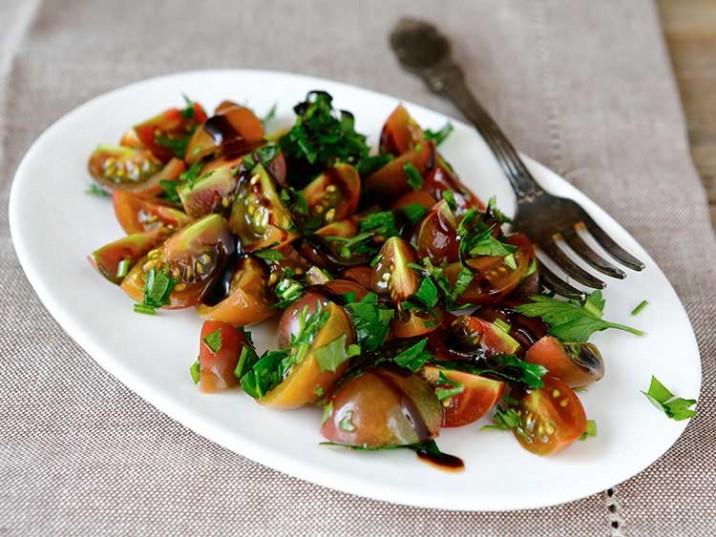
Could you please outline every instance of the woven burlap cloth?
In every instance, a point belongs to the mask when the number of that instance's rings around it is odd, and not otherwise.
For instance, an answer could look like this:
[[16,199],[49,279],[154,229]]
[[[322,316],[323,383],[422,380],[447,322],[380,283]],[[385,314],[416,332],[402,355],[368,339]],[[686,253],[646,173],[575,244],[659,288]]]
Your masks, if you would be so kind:
[[[683,118],[655,7],[647,0],[524,0],[216,1],[0,1],[0,184],[0,536],[125,534],[130,535],[400,535],[409,534],[539,536],[716,536],[716,377],[716,252],[703,191],[689,157]],[[402,14],[435,20],[454,39],[457,57],[465,67],[471,84],[520,148],[565,176],[615,217],[642,243],[666,273],[685,305],[698,337],[705,372],[698,416],[668,453],[644,472],[613,489],[573,503],[546,509],[509,513],[450,512],[403,507],[347,495],[291,478],[220,448],[164,416],[102,370],[49,316],[26,280],[11,245],[6,208],[12,176],[29,145],[52,122],[86,100],[128,83],[170,72],[209,68],[260,68],[316,75],[382,91],[455,115],[451,107],[398,69],[385,41],[389,29]],[[52,174],[48,169],[46,195],[53,195]]]

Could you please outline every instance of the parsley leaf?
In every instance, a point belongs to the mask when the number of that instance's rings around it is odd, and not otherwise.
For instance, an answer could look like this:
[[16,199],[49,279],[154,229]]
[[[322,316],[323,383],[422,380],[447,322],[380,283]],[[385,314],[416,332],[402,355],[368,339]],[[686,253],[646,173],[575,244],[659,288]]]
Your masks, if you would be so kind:
[[364,157],[356,166],[358,172],[360,176],[364,177],[369,175],[386,165],[394,159],[393,155],[389,154],[379,154],[377,155]]
[[516,311],[529,317],[541,317],[549,326],[549,333],[561,340],[567,342],[586,342],[594,332],[612,328],[625,331],[637,335],[644,335],[642,331],[623,325],[606,321],[601,318],[604,306],[604,301],[601,291],[593,291],[583,303],[574,300],[564,301],[541,295],[532,296],[532,303],[523,304],[517,307]]
[[194,102],[185,95],[182,95],[184,100],[186,104],[186,108],[179,110],[182,116],[187,119],[194,119],[196,111],[196,106]]
[[642,392],[656,408],[661,410],[670,418],[676,421],[679,421],[690,418],[696,415],[696,411],[690,408],[698,402],[694,399],[685,399],[677,397],[668,389],[654,376],[652,376],[650,386],[647,392]]
[[442,371],[440,371],[437,384],[437,388],[435,390],[435,395],[440,402],[460,394],[464,391],[464,387],[463,383],[454,380],[450,378]]
[[284,259],[284,255],[279,251],[270,249],[270,248],[263,249],[253,252],[255,256],[270,262],[276,262]]
[[243,344],[234,372],[234,377],[241,379],[245,373],[254,367],[259,358],[254,349],[249,345]]
[[428,211],[423,205],[419,204],[411,204],[405,206],[401,208],[402,213],[409,222],[409,223],[414,224],[420,221]]
[[437,305],[439,298],[438,290],[437,287],[430,276],[426,276],[422,281],[417,291],[412,298],[418,301],[428,308],[433,308]]
[[158,272],[155,267],[152,267],[145,277],[143,303],[134,305],[134,311],[138,313],[154,314],[155,310],[169,304],[169,297],[177,282],[169,276],[167,269],[163,269]]
[[403,170],[406,176],[408,185],[415,190],[420,190],[423,188],[424,180],[418,169],[414,166],[412,162],[406,162],[404,166],[403,165]]
[[213,354],[217,353],[221,350],[222,346],[222,332],[220,328],[217,329],[208,334],[203,340],[203,341]]
[[390,328],[390,323],[394,316],[394,310],[379,305],[377,295],[373,293],[368,293],[358,302],[347,303],[345,307],[350,313],[356,332],[358,343],[364,352],[373,351],[382,345],[387,335]]
[[493,228],[489,228],[469,238],[469,254],[483,256],[507,256],[513,253],[517,250],[516,246],[504,243],[500,241],[493,236]]
[[194,383],[194,384],[198,384],[200,380],[200,364],[198,358],[191,366],[189,370],[192,379]]
[[400,366],[414,372],[419,370],[424,364],[433,358],[433,354],[426,350],[425,351],[428,341],[427,337],[425,338],[393,357],[393,361]]
[[597,437],[597,425],[595,421],[590,419],[591,420],[587,420],[586,429],[584,433],[577,440],[584,441],[591,437]]
[[278,103],[276,101],[270,108],[267,112],[265,116],[261,119],[262,124],[265,125],[269,122],[275,118],[277,111],[277,107]]
[[368,213],[360,222],[360,233],[373,232],[374,234],[379,236],[384,240],[385,240],[400,233],[396,225],[395,214],[391,211],[377,211],[379,212]]
[[99,197],[111,197],[112,195],[111,193],[95,184],[90,184],[84,192],[89,195],[93,195]]
[[530,440],[524,429],[521,418],[516,409],[512,408],[503,409],[499,404],[493,417],[493,424],[489,425],[485,425],[479,430],[488,430],[492,429],[505,431],[506,430],[513,430],[518,434],[527,440]]
[[442,144],[449,135],[453,132],[454,128],[451,122],[448,121],[442,128],[437,131],[434,131],[427,128],[424,132],[424,136],[426,140],[434,140],[437,146],[438,145]]
[[647,307],[649,303],[647,300],[643,300],[632,310],[631,314],[632,316],[636,316],[637,315]]
[[315,350],[314,355],[320,371],[324,372],[328,371],[332,372],[336,372],[340,366],[342,364],[351,357],[359,355],[361,351],[360,346],[353,344],[346,346],[346,334],[344,334],[325,345]]

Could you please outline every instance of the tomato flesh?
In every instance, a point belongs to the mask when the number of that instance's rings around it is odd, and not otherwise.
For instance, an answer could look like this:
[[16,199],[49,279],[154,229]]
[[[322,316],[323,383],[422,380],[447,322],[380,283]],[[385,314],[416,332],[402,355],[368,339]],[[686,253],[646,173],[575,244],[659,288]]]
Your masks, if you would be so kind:
[[459,248],[456,229],[457,225],[455,217],[446,200],[442,200],[436,204],[421,222],[417,235],[417,254],[420,259],[429,258],[432,263],[437,266],[458,261],[459,257]]
[[112,201],[115,214],[120,225],[126,233],[131,234],[147,231],[161,227],[166,227],[170,229],[178,229],[192,220],[188,215],[158,200],[137,195],[125,190],[116,189],[112,195]]
[[192,107],[182,110],[174,107],[135,126],[134,130],[142,145],[152,152],[157,157],[165,163],[174,157],[185,157],[182,148],[188,144],[190,138],[198,126],[206,121],[207,115],[199,103],[192,103]]
[[430,170],[434,167],[436,151],[435,145],[433,141],[422,143],[393,160],[366,178],[363,185],[365,200],[387,205],[411,190],[405,168],[406,164],[411,164],[423,178],[427,176]]
[[113,283],[120,284],[125,276],[119,275],[119,268],[121,263],[126,261],[130,269],[151,250],[162,242],[172,232],[163,226],[149,231],[132,234],[110,243],[94,251],[89,257],[90,263],[106,278]]
[[[234,374],[242,349],[246,347],[253,350],[252,346],[245,333],[230,325],[219,321],[204,321],[201,332],[199,357],[200,373],[199,387],[202,392],[211,393],[228,389],[237,386],[240,381]],[[212,348],[208,342],[219,342]],[[218,331],[219,336],[213,335]]]
[[518,342],[511,337],[508,333],[497,325],[476,317],[467,315],[460,315],[451,323],[450,330],[453,335],[455,340],[461,347],[472,350],[479,348],[484,352],[487,358],[494,355],[515,354],[520,346]]
[[529,348],[525,355],[525,360],[531,363],[540,364],[547,368],[550,374],[561,379],[572,387],[584,387],[602,378],[604,374],[604,362],[598,349],[595,345],[589,343],[577,344],[565,344],[553,336],[546,335],[540,339]]
[[462,388],[462,392],[442,400],[443,412],[443,419],[442,426],[447,427],[458,427],[473,423],[485,415],[497,404],[505,389],[505,383],[501,381],[492,379],[482,376],[454,370],[447,370],[434,366],[426,366],[421,370],[421,374],[433,388],[443,386],[451,388],[455,385],[442,382],[441,374],[449,380]]
[[100,145],[92,154],[88,162],[88,169],[92,177],[103,186],[110,189],[118,188],[124,185],[141,185],[162,169],[163,163],[148,150],[121,146],[114,146]]
[[547,374],[543,379],[544,387],[530,390],[519,399],[518,413],[520,417],[520,431],[515,430],[514,434],[522,446],[529,451],[538,455],[550,455],[565,448],[575,441],[585,432],[587,425],[586,413],[576,393],[563,381]]
[[386,121],[382,130],[380,138],[380,152],[387,153],[398,156],[412,149],[418,144],[424,141],[424,132],[402,104],[399,104]]

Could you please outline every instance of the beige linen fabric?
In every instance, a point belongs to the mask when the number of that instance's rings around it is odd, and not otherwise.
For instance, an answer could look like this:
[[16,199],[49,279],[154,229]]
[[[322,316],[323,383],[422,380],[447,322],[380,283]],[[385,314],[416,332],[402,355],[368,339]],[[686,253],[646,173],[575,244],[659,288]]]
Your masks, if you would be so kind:
[[[405,535],[704,536],[716,534],[716,403],[714,399],[716,355],[716,249],[707,216],[705,196],[688,156],[683,118],[654,7],[648,0],[450,0],[184,1],[1,1],[0,6],[0,202],[0,535],[370,535]],[[648,470],[610,491],[559,507],[506,514],[447,512],[403,507],[346,495],[285,476],[218,447],[164,416],[108,375],[63,332],[43,308],[22,273],[10,241],[6,208],[12,175],[28,146],[50,123],[89,98],[125,84],[164,73],[201,68],[257,68],[289,71],[330,78],[397,95],[453,115],[450,105],[429,94],[418,80],[400,72],[386,45],[387,31],[402,14],[434,19],[450,35],[473,86],[519,148],[561,173],[619,220],[649,251],[672,281],[696,329],[705,369],[698,415],[675,446]],[[48,195],[52,195],[52,175],[48,173]]]

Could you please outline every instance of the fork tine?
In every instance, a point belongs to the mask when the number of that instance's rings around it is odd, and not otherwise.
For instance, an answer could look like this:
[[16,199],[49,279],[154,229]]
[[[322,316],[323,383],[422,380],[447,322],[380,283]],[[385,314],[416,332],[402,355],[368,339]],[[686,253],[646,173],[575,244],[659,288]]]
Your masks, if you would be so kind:
[[591,266],[602,273],[617,279],[625,279],[626,273],[598,255],[576,232],[571,230],[560,235],[570,247],[583,259]]
[[563,270],[570,276],[579,282],[589,287],[597,289],[602,289],[606,287],[605,283],[599,279],[593,276],[573,262],[561,249],[556,243],[552,242],[546,245],[539,245],[542,250]]
[[584,219],[584,223],[575,225],[578,229],[584,226],[601,246],[612,256],[626,266],[635,271],[641,271],[645,267],[644,263],[629,253],[616,243],[588,214]]
[[567,283],[561,279],[550,270],[541,262],[538,261],[539,279],[541,285],[551,291],[567,298],[571,298],[583,300],[585,297],[585,293]]

